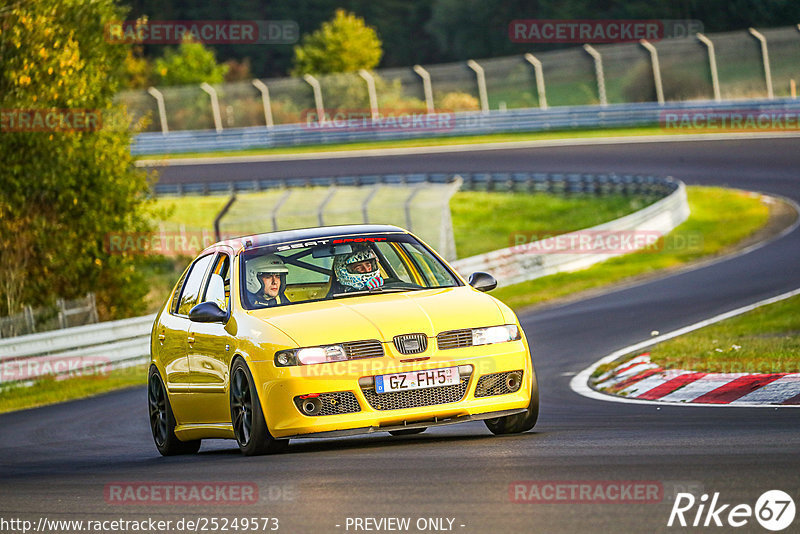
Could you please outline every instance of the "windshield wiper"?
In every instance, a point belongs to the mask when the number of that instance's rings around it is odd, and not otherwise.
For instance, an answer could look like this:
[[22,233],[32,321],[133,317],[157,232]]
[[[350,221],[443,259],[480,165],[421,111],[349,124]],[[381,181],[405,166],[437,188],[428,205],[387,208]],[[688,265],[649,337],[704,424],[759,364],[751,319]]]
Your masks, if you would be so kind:
[[420,290],[428,289],[430,288],[418,287],[412,287],[392,288],[380,287],[373,289],[338,293],[331,295],[331,298],[337,298],[353,296],[357,296],[371,294],[376,294],[392,292],[400,292]]

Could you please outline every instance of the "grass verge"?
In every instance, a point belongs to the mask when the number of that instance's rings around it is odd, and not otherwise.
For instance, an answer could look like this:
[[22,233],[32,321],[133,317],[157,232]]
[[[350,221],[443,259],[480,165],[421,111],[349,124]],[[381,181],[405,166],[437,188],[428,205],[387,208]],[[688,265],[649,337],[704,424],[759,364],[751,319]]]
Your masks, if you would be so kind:
[[761,199],[760,195],[739,191],[713,187],[689,186],[687,191],[691,214],[689,218],[662,241],[663,249],[655,251],[645,251],[613,258],[584,270],[557,274],[496,289],[492,294],[516,310],[583,292],[634,279],[667,269],[677,269],[699,259],[724,254],[766,225],[769,218],[769,207]]
[[800,373],[800,295],[779,302],[761,307],[736,317],[708,326],[685,335],[661,343],[650,350],[651,360],[665,369],[684,369],[715,373]]
[[150,364],[144,364],[90,376],[81,376],[57,380],[51,377],[40,380],[29,386],[11,384],[0,388],[0,413],[8,412],[35,407],[92,396],[111,391],[131,387],[144,386],[147,381],[147,369]]

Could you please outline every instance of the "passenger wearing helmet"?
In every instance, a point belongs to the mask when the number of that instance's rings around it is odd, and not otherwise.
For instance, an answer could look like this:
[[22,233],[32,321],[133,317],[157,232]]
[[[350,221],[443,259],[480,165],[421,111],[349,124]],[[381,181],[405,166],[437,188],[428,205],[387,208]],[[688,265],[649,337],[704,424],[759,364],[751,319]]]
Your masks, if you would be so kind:
[[282,259],[274,253],[250,259],[246,264],[246,275],[247,295],[251,306],[275,306],[281,304],[286,304],[290,302],[285,295],[287,269]]
[[346,292],[376,289],[383,286],[384,282],[379,270],[378,259],[374,251],[367,245],[356,245],[351,253],[335,256],[332,268],[335,278],[328,295]]

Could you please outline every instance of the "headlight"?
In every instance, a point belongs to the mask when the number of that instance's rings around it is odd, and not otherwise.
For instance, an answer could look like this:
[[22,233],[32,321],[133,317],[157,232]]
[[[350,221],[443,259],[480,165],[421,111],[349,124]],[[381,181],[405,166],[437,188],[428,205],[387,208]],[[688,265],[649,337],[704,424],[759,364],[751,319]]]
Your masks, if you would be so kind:
[[504,325],[498,326],[474,329],[472,331],[472,345],[475,346],[506,342],[520,339],[520,335],[519,328],[515,325]]
[[282,367],[298,365],[307,365],[348,360],[343,345],[331,345],[325,346],[296,349],[291,349],[277,352],[274,359],[276,366]]

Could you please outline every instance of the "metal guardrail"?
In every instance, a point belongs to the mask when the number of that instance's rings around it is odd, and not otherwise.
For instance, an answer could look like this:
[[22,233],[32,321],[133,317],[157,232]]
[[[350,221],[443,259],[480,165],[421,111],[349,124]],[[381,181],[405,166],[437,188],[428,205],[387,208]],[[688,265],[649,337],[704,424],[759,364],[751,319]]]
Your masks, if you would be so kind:
[[582,269],[616,256],[643,248],[653,241],[647,240],[666,235],[688,218],[690,212],[684,182],[662,177],[661,182],[664,188],[672,191],[666,197],[638,211],[613,221],[559,236],[564,243],[576,243],[582,237],[621,238],[630,237],[631,243],[638,243],[638,246],[621,248],[615,251],[583,252],[571,246],[559,251],[552,250],[554,238],[534,241],[451,262],[452,266],[464,277],[479,270],[489,272],[498,280],[498,286],[514,284],[552,274]]
[[284,189],[310,187],[396,185],[451,184],[457,180],[462,180],[461,190],[541,192],[556,194],[590,194],[601,195],[613,193],[655,195],[664,196],[673,191],[675,186],[659,177],[633,174],[548,173],[540,172],[456,172],[452,173],[425,173],[366,175],[347,175],[337,176],[206,182],[198,183],[156,184],[153,188],[158,195],[215,194],[241,192],[254,192],[278,188]]
[[102,372],[143,363],[149,358],[149,340],[155,314],[116,321],[106,322],[4,339],[0,341],[0,385],[15,382],[31,382],[46,376],[64,377]]
[[[457,136],[517,132],[531,132],[580,128],[606,128],[643,126],[664,124],[666,113],[675,112],[733,111],[742,110],[753,113],[800,113],[800,100],[788,99],[759,100],[668,102],[663,104],[653,103],[631,103],[623,104],[555,107],[547,109],[533,108],[502,111],[448,113],[435,115],[435,124],[443,123],[444,127],[431,129],[410,127],[339,127],[332,123],[321,127],[318,123],[277,125],[271,128],[259,127],[234,128],[225,130],[179,131],[164,133],[148,132],[137,135],[130,150],[135,156],[175,153],[206,152],[369,141],[410,139],[437,136]],[[665,132],[685,129],[691,131],[697,126],[665,128]]]

